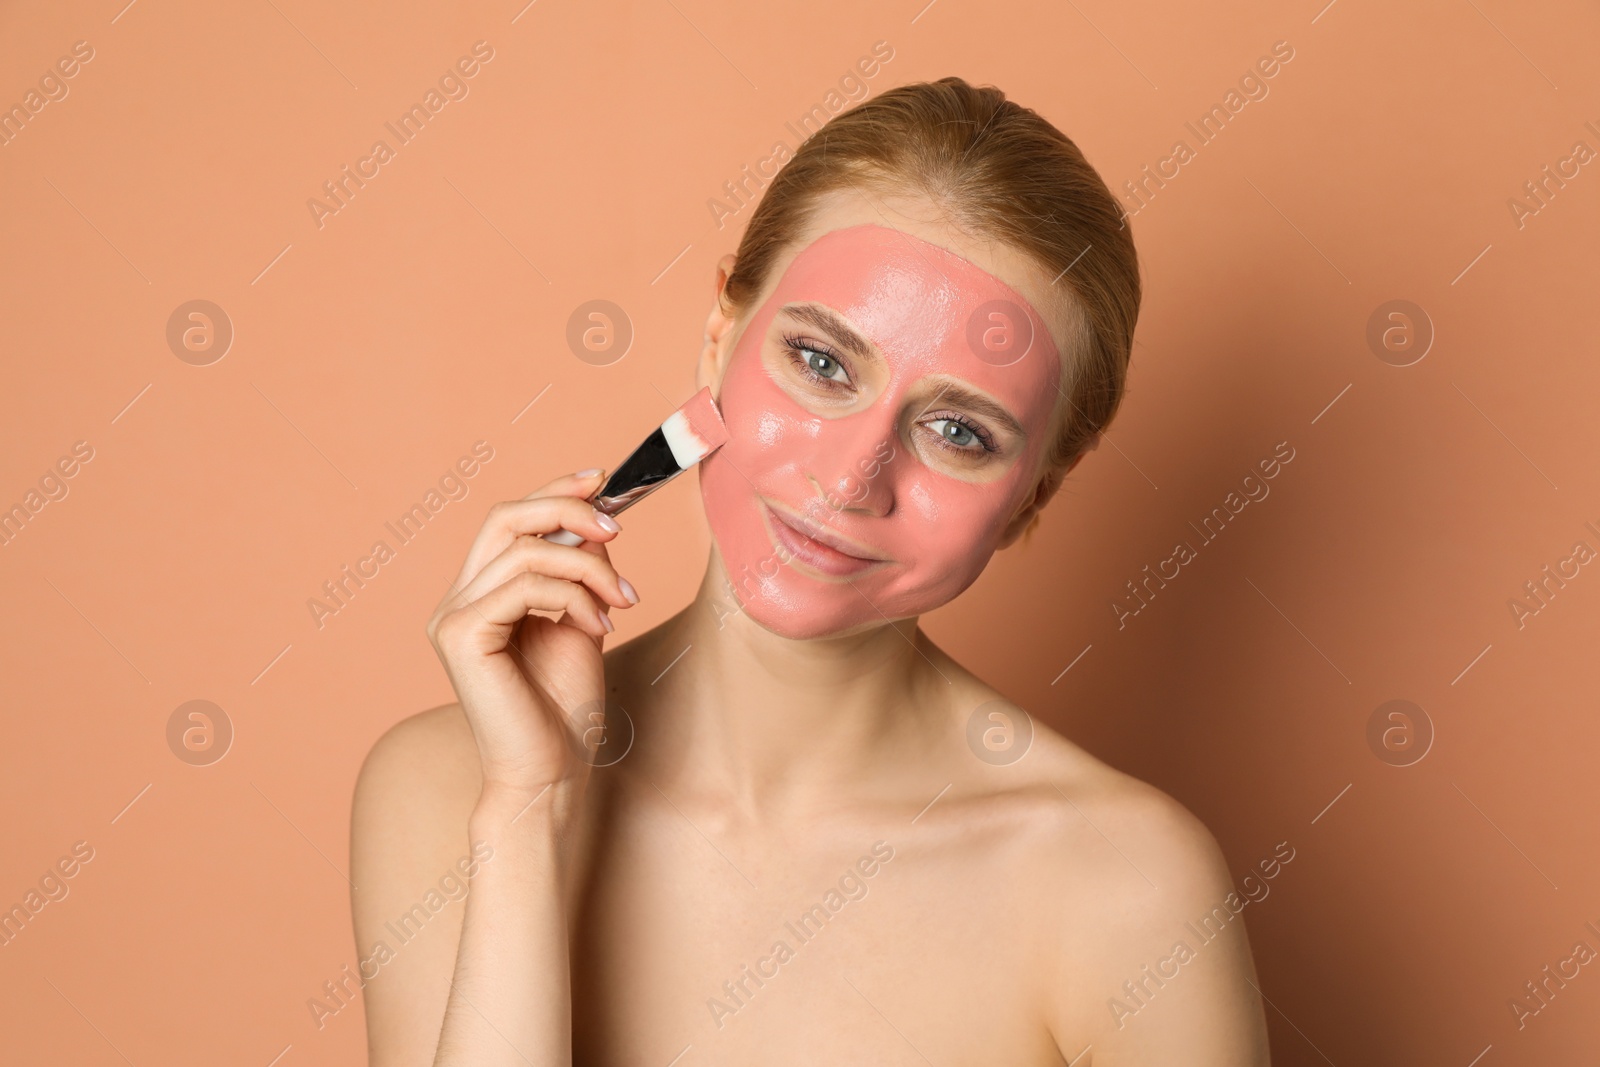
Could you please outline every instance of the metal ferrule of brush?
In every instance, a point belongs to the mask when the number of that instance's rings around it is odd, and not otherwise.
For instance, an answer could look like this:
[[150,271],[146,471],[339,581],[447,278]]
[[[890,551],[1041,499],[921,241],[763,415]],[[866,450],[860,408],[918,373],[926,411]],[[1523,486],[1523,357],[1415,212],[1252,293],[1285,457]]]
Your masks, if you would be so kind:
[[601,493],[589,499],[596,510],[608,515],[616,515],[653,491],[665,482],[659,481],[647,485],[639,486],[627,491],[615,493]]
[[675,458],[663,432],[658,428],[623,462],[591,500],[594,507],[605,514],[614,515],[635,503],[682,471]]
[[[616,470],[596,494],[588,499],[596,510],[608,515],[616,515],[681,473],[685,468],[680,467],[663,431],[658,427]],[[582,544],[582,537],[563,528],[545,536],[552,543],[574,546]]]

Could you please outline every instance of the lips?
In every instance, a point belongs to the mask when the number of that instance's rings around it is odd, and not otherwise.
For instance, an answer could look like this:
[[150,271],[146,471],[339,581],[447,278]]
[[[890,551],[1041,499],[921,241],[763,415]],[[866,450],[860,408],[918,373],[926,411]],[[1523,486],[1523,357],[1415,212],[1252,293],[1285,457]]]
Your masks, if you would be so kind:
[[789,557],[789,562],[797,562],[823,576],[835,578],[850,578],[887,563],[887,559],[832,532],[815,523],[774,507],[763,500],[761,509],[774,545]]

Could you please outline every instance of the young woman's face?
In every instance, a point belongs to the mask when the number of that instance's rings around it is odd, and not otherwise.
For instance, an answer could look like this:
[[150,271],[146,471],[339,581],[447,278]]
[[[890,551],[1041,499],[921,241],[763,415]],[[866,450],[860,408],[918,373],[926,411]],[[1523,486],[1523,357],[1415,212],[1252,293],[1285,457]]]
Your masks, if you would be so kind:
[[1023,296],[970,261],[901,230],[866,223],[828,232],[798,253],[739,338],[721,382],[719,400],[730,440],[701,467],[700,481],[707,517],[735,595],[747,615],[767,629],[793,638],[831,635],[916,615],[948,602],[975,580],[1035,490],[1059,392],[1060,358],[1048,329]]

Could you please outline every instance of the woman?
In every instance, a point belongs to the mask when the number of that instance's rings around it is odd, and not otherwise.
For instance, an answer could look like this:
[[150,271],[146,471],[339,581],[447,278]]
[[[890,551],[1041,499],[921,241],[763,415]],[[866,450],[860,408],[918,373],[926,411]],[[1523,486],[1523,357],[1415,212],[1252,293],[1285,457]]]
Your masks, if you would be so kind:
[[[1031,721],[920,633],[916,617],[960,594],[998,550],[1018,540],[1116,411],[1140,296],[1134,248],[1114,199],[1068,138],[997,91],[952,79],[897,88],[842,114],[803,145],[767,189],[736,254],[722,259],[696,378],[719,398],[730,441],[701,465],[700,486],[715,544],[696,600],[656,629],[601,656],[610,613],[639,601],[605,552],[619,527],[583,502],[604,476],[595,470],[560,478],[523,500],[495,505],[429,630],[460,701],[404,720],[375,745],[357,785],[352,834],[355,928],[364,959],[382,941],[385,958],[365,990],[373,1064],[1162,1064],[1266,1064],[1265,1024],[1242,922],[1201,943],[1188,928],[1233,893],[1226,865],[1210,834],[1182,806]],[[455,870],[472,873],[463,902],[418,903]],[[539,538],[563,526],[588,540],[572,549]]]

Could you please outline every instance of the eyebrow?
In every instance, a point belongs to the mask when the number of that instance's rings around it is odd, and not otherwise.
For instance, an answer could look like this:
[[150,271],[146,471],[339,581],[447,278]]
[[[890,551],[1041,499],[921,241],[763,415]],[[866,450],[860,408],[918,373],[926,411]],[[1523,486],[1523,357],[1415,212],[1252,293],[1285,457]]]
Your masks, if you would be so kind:
[[866,361],[876,361],[880,358],[871,343],[853,328],[845,318],[825,305],[808,304],[786,304],[780,309],[789,316],[831,335],[839,346],[849,354]]
[[940,382],[939,391],[923,411],[933,408],[942,399],[948,399],[949,403],[976,415],[986,417],[998,423],[1008,432],[1020,438],[1026,438],[1026,432],[1018,420],[1007,410],[989,397],[971,390],[953,381]]
[[[830,335],[846,352],[863,360],[876,360],[880,358],[869,341],[856,331],[844,317],[824,305],[810,303],[784,304],[781,310],[790,316]],[[1020,438],[1026,438],[1026,432],[1016,417],[992,399],[952,381],[942,381],[938,392],[923,409],[924,414],[942,399],[973,414],[991,419],[1008,432]]]

